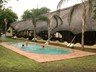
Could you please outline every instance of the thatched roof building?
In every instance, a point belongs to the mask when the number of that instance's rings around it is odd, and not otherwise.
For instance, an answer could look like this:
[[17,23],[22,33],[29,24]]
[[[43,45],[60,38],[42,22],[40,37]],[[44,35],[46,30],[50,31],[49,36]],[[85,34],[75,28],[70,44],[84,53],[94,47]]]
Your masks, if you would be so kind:
[[[70,31],[75,34],[81,33],[82,29],[81,31],[82,26],[81,28],[82,24],[82,18],[83,8],[82,4],[78,4],[74,9],[72,17],[72,22],[71,20],[70,26],[68,21],[70,13],[74,6],[64,9],[61,9],[60,14],[61,19],[62,17],[63,23],[63,24],[58,26],[57,28],[53,29],[54,27],[56,26],[56,22],[54,18],[51,19],[52,23],[51,22],[51,27],[52,31],[51,32],[52,34],[58,31]],[[31,19],[28,19],[30,20],[19,22],[13,23],[12,26],[15,30],[19,31],[26,30],[33,30],[34,29]],[[94,20],[89,16],[88,11],[88,7],[89,7],[88,3],[86,3],[87,5],[87,10],[86,17],[87,15],[86,22],[85,31],[96,31],[96,20]],[[37,21],[36,27],[37,25],[36,30],[37,33],[43,31],[47,31],[47,23],[43,21],[39,21],[38,23]],[[49,17],[53,15],[56,14],[56,11],[49,14],[45,14]]]
[[[71,20],[70,26],[68,20],[68,19],[71,11],[74,6],[72,7],[70,7],[66,9],[61,10],[60,15],[60,16],[62,19],[63,20],[63,24],[58,27],[58,28],[53,31],[53,33],[57,31],[61,31],[65,30],[70,31],[75,34],[77,34],[81,33],[82,29],[81,31],[82,27],[82,20],[83,8],[82,4],[80,4],[76,5],[76,6],[73,13],[72,18],[72,22]],[[87,5],[87,10],[86,17],[87,15],[86,20],[85,31],[96,31],[96,20],[92,19],[90,15],[89,17],[88,9],[89,7],[88,3],[86,3]]]
[[33,26],[32,21],[33,20],[29,19],[25,21],[15,22],[12,24],[11,25],[14,29],[15,30],[19,32],[19,31],[28,30],[33,30]]
[[[51,29],[51,34],[53,34],[57,32],[59,32],[62,36],[63,37],[59,40],[64,41],[71,42],[71,41],[75,35],[76,37],[74,42],[76,43],[77,42],[81,43],[79,42],[81,42],[81,38],[82,24],[82,20],[83,8],[83,4],[81,3],[79,4],[78,4],[74,6],[64,9],[62,9],[60,10],[60,14],[59,14],[63,21],[63,23],[62,25],[59,19],[58,20],[59,24],[57,28],[56,26],[57,22],[56,21],[54,17],[53,17],[49,20],[51,20],[51,22],[50,26],[52,30]],[[89,14],[89,6],[87,2],[86,1],[87,10],[86,14],[86,18],[85,33],[85,42],[83,43],[88,44],[92,44],[96,43],[96,20],[92,19],[92,18]],[[34,25],[33,27],[32,21],[31,19],[27,19],[29,20],[18,22],[16,22],[10,25],[18,32],[23,31],[27,32],[25,31],[30,30],[32,31],[33,29],[34,31]],[[45,38],[47,34],[46,32],[48,31],[47,24],[47,22],[45,21],[39,21],[38,23],[37,21],[36,27],[36,31],[40,37],[40,34],[43,39],[43,36],[46,40],[48,38]],[[55,11],[50,13],[44,14],[44,15],[50,18],[51,16],[57,14],[57,11]],[[70,23],[69,24],[70,17],[69,17],[72,12],[73,10],[73,13],[72,18]],[[95,5],[93,4],[95,3],[96,5],[95,1],[96,3],[96,0],[92,0],[93,8],[93,10]],[[30,33],[30,31],[28,32]],[[92,12],[93,14],[93,11]]]

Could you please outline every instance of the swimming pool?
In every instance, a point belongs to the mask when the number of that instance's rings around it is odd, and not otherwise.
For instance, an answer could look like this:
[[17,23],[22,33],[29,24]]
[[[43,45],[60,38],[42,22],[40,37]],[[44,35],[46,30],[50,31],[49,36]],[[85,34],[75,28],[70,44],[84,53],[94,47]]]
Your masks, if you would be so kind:
[[42,49],[42,45],[37,44],[33,43],[31,43],[27,46],[23,46],[23,47],[21,46],[25,43],[12,43],[12,45],[16,47],[21,49],[21,50],[33,53],[42,54],[69,54],[70,52],[70,50],[66,49],[53,46],[46,46],[43,48]]

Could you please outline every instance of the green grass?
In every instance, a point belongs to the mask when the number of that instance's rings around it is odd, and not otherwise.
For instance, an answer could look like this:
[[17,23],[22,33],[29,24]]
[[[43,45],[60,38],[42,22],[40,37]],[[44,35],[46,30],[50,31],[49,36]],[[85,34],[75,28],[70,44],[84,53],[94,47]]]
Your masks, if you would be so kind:
[[[0,72],[96,72],[96,55],[90,56],[79,58],[65,60],[52,62],[44,63],[39,63],[35,61],[29,59],[10,50],[5,48],[1,46],[0,47]],[[19,41],[19,42],[23,40],[17,40],[9,38],[6,38],[6,39],[2,41],[7,42],[15,42]]]
[[29,59],[16,53],[1,46],[0,47],[0,72],[96,72],[96,55],[92,56],[85,57],[73,59],[59,61],[44,63],[39,63],[35,61]]
[[21,42],[25,40],[20,39],[16,39],[10,38],[0,38],[0,41],[5,42]]

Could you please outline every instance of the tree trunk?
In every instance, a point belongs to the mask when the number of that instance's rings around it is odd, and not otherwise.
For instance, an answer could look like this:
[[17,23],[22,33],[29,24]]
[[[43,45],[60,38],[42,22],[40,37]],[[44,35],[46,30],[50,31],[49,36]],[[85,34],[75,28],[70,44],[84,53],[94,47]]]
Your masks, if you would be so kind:
[[84,48],[84,34],[86,21],[86,6],[84,1],[82,0],[83,4],[83,8],[82,21],[82,37],[81,42],[83,50]]
[[84,48],[84,35],[85,23],[84,19],[82,17],[82,36],[81,43],[83,50]]
[[34,41],[36,41],[36,26],[34,24]]
[[50,41],[50,20],[48,23],[48,44]]
[[7,18],[4,19],[5,25],[5,35],[6,37],[7,25]]

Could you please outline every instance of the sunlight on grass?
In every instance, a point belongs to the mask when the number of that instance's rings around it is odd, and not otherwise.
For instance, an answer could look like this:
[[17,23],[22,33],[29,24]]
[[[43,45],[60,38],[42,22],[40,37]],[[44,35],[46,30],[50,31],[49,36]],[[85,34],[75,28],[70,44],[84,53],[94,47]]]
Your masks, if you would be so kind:
[[21,42],[25,40],[20,39],[16,39],[10,38],[0,38],[0,41],[5,42]]
[[96,55],[92,56],[89,56],[80,58],[65,60],[52,62],[44,63],[39,63],[35,61],[29,59],[10,50],[7,49],[1,46],[0,47],[0,72],[95,72],[96,70]]

